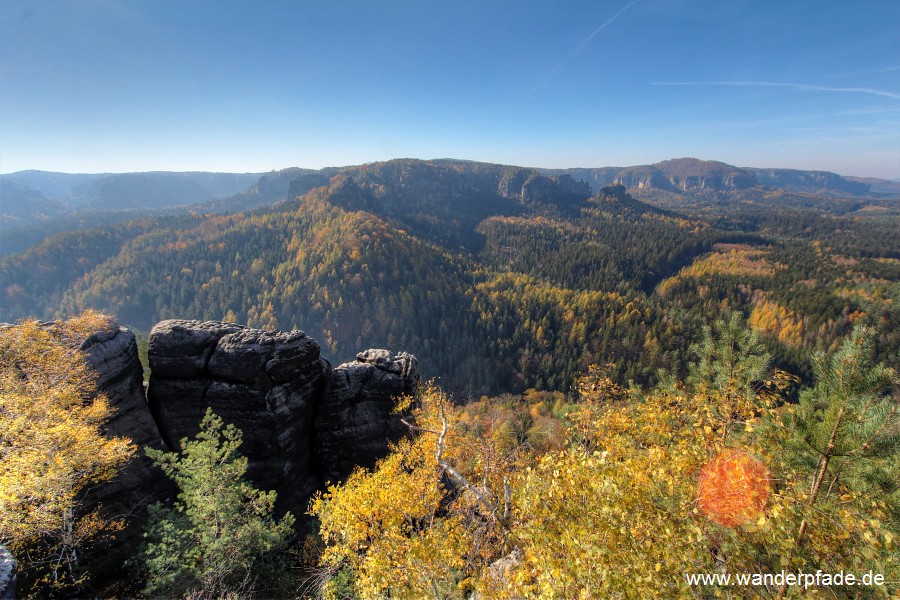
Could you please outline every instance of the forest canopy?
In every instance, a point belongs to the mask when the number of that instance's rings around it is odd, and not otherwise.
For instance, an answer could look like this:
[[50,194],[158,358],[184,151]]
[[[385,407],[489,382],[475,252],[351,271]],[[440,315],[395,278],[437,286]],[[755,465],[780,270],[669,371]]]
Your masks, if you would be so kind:
[[[262,328],[301,329],[318,341],[329,355],[344,360],[371,346],[401,349],[419,356],[425,374],[437,377],[460,399],[533,389],[571,391],[574,379],[591,364],[613,364],[616,381],[652,387],[661,371],[686,376],[688,347],[699,340],[702,327],[719,315],[739,310],[758,332],[776,364],[811,382],[810,357],[814,351],[832,351],[857,323],[876,330],[880,360],[900,367],[900,218],[894,202],[871,200],[883,208],[869,211],[863,201],[759,189],[681,193],[613,186],[578,195],[527,169],[452,161],[397,160],[298,177],[286,202],[242,212],[155,217],[61,234],[16,255],[0,258],[0,319],[11,320],[33,315],[51,319],[93,308],[117,315],[121,323],[144,333],[163,318],[224,319]],[[526,194],[513,183],[543,180],[540,192]]]

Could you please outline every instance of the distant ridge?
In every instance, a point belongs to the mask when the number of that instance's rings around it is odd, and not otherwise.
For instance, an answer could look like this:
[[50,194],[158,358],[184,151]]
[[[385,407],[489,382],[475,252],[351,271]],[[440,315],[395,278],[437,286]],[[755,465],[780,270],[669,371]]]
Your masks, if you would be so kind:
[[149,215],[175,211],[180,207],[206,205],[220,198],[230,197],[246,191],[261,179],[257,173],[165,172],[75,174],[27,170],[0,175],[0,255],[20,251],[53,233],[94,225],[114,223]]
[[[403,175],[403,196],[412,204],[443,196],[437,191],[448,185],[458,194],[484,178],[500,177],[504,196],[526,202],[552,189],[568,195],[570,208],[577,205],[578,199],[612,185],[623,185],[636,197],[651,198],[672,207],[684,202],[734,199],[735,194],[762,196],[775,192],[807,196],[806,203],[818,203],[824,197],[865,203],[865,199],[900,199],[900,182],[874,178],[849,177],[825,171],[738,167],[721,162],[680,157],[645,166],[543,169],[447,158],[432,160],[396,159],[353,166],[308,169],[296,167],[261,173],[165,172],[75,174],[30,170],[0,175],[0,255],[21,251],[54,233],[94,225],[114,223],[147,216],[195,211],[225,213],[270,206],[328,184],[339,173],[357,173],[363,180],[393,172]],[[417,173],[425,164],[443,169],[445,181],[434,189],[419,188]]]
[[874,193],[889,195],[896,195],[900,196],[900,179],[886,180],[874,178],[844,177],[846,180],[865,184],[870,186],[870,191]]
[[658,190],[666,192],[679,193],[703,191],[716,192],[771,188],[789,192],[841,197],[871,197],[900,196],[900,185],[889,180],[843,176],[832,172],[774,168],[738,167],[724,163],[693,158],[677,158],[649,165],[641,165],[626,167],[613,167],[541,170],[548,173],[568,173],[575,179],[581,179],[589,183],[595,192],[605,186],[617,183],[636,190]]
[[[855,319],[897,318],[889,301],[870,309],[878,299],[844,292],[851,286],[882,286],[889,300],[900,277],[900,200],[792,193],[760,185],[756,171],[719,162],[678,159],[644,167],[597,170],[609,179],[655,177],[666,190],[607,185],[594,190],[576,173],[550,173],[531,168],[467,161],[400,159],[314,171],[294,168],[265,174],[246,191],[226,199],[98,227],[95,219],[13,256],[0,258],[0,320],[11,321],[29,315],[77,314],[88,307],[117,315],[121,322],[143,331],[173,314],[201,321],[245,322],[260,329],[304,329],[335,357],[351,357],[361,348],[401,348],[420,357],[424,373],[437,373],[459,399],[511,389],[567,390],[586,364],[609,364],[624,381],[651,382],[660,365],[680,363],[704,322],[730,308],[759,318],[774,342],[783,330],[802,341],[782,349],[784,365],[797,365],[797,352],[833,342]],[[844,180],[792,172],[796,185],[842,185]],[[888,338],[889,356],[896,356],[897,336]]]
[[[257,195],[266,188],[267,181],[275,182],[287,175],[298,174],[310,175],[321,174],[326,180],[338,172],[367,165],[318,169],[292,168],[264,173],[175,172],[163,171],[120,173],[77,174],[30,170],[0,175],[0,213],[21,213],[20,203],[45,202],[68,208],[158,208],[177,205],[200,204],[241,195]],[[839,196],[875,197],[900,195],[900,180],[843,176],[832,172],[777,168],[739,167],[719,161],[682,157],[644,165],[557,169],[536,168],[532,170],[547,174],[570,174],[574,180],[586,181],[595,192],[608,185],[621,184],[630,189],[655,189],[672,192],[702,190],[738,190],[759,187],[776,188],[791,192]],[[506,165],[462,159],[441,158],[421,161],[446,166],[455,164],[488,167],[510,167]],[[374,165],[410,161],[417,159],[395,159],[368,163]]]
[[9,196],[8,186],[12,185],[32,195],[36,193],[47,199],[56,201],[66,208],[159,208],[176,205],[201,203],[242,192],[257,182],[261,174],[249,173],[171,172],[107,173],[93,174],[73,174],[31,170],[25,170],[0,176],[0,191],[3,197],[3,204],[8,206],[17,200],[16,196]]

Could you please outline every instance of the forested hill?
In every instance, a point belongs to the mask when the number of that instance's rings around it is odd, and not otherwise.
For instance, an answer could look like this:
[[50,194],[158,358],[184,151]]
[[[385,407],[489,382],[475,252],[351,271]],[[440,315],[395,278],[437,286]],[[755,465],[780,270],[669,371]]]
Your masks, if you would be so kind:
[[226,319],[268,328],[300,328],[321,342],[329,355],[343,361],[367,346],[403,349],[419,356],[424,376],[438,375],[457,396],[538,388],[564,390],[590,363],[609,364],[620,380],[652,385],[659,369],[683,373],[704,323],[737,309],[760,331],[782,365],[800,372],[811,350],[828,347],[858,321],[876,326],[885,360],[896,362],[900,338],[900,224],[889,202],[872,211],[870,202],[852,210],[843,204],[784,193],[746,196],[743,201],[670,205],[637,200],[623,186],[609,186],[597,192],[569,174],[461,161],[396,160],[354,167],[286,174],[233,199],[234,206],[253,206],[265,194],[287,189],[290,201],[245,212],[158,217],[58,235],[21,254],[0,259],[0,320],[80,312],[88,306],[115,314],[121,322],[142,331],[163,318]]

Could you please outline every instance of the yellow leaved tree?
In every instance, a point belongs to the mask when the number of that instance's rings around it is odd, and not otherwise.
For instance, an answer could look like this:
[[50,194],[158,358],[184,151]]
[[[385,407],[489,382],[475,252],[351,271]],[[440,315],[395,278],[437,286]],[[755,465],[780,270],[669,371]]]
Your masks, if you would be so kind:
[[85,514],[80,505],[88,486],[112,478],[118,469],[132,457],[135,448],[127,438],[107,438],[103,428],[112,411],[107,399],[96,391],[96,376],[89,368],[78,346],[88,336],[113,325],[109,318],[88,311],[80,317],[46,325],[33,320],[0,329],[0,543],[9,546],[21,565],[26,585],[36,586],[31,591],[37,593],[45,586],[74,586],[83,582],[86,576],[78,570],[79,547],[105,530],[117,527],[116,523],[103,519],[97,510]]
[[[324,597],[342,597],[347,593],[367,598],[390,596],[399,598],[454,597],[471,587],[468,576],[480,572],[503,544],[502,505],[488,490],[489,471],[482,469],[483,478],[476,487],[452,466],[462,459],[466,444],[453,426],[457,415],[445,402],[444,394],[435,387],[428,387],[420,396],[420,408],[415,408],[407,422],[417,435],[399,442],[388,457],[379,462],[373,471],[356,470],[342,485],[333,486],[314,500],[311,513],[320,520],[320,532],[327,545],[321,563],[346,577],[333,577],[324,587]],[[348,589],[338,589],[342,580]],[[409,408],[409,401],[399,408]]]
[[[447,406],[439,389],[427,388],[410,424],[413,434],[371,471],[360,471],[316,500],[313,508],[326,548],[322,562],[338,573],[325,588],[339,597],[480,598],[728,597],[794,595],[804,590],[766,581],[730,589],[698,576],[877,570],[885,577],[886,584],[862,590],[881,598],[895,593],[897,521],[889,472],[896,464],[896,452],[876,471],[872,460],[877,438],[886,451],[896,437],[896,403],[878,395],[879,404],[860,395],[860,406],[880,408],[881,420],[856,420],[852,431],[867,426],[858,452],[865,465],[850,470],[849,457],[834,458],[830,464],[808,451],[824,431],[826,452],[844,413],[820,403],[818,391],[797,409],[784,401],[795,377],[768,368],[756,340],[734,320],[711,331],[689,384],[642,394],[617,386],[603,369],[593,368],[578,381],[578,400],[553,408],[554,416],[567,432],[568,443],[537,446],[528,439],[531,426],[520,411],[505,421],[485,401],[463,408]],[[862,588],[831,586],[828,593],[852,596]],[[536,405],[527,414],[542,415],[543,405]],[[848,464],[838,472],[835,461]]]

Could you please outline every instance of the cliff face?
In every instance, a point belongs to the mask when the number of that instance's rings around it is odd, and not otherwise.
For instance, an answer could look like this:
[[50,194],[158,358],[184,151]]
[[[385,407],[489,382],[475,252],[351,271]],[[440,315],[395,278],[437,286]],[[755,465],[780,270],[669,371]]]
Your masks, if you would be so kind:
[[107,425],[107,432],[112,436],[129,437],[139,448],[134,458],[110,481],[91,490],[84,503],[88,511],[99,504],[104,514],[111,518],[124,516],[126,528],[112,535],[101,547],[90,549],[83,559],[93,573],[116,573],[121,567],[121,559],[135,550],[140,542],[149,504],[174,494],[174,487],[152,463],[143,451],[144,447],[162,448],[157,426],[147,408],[143,385],[143,370],[139,360],[134,333],[113,323],[110,328],[93,334],[81,343],[80,348],[85,354],[88,364],[98,375],[97,383],[98,391],[105,393],[115,413]]
[[543,170],[544,173],[568,173],[575,179],[580,179],[590,182],[595,192],[604,186],[616,183],[635,189],[655,189],[678,193],[707,192],[725,192],[755,189],[773,188],[790,192],[842,197],[847,196],[860,196],[897,195],[900,187],[895,188],[890,182],[878,179],[864,179],[842,176],[831,172],[784,169],[738,167],[717,161],[708,161],[691,158],[679,158],[648,165],[639,165],[628,167],[608,167],[589,169]]
[[782,189],[795,192],[820,193],[827,195],[839,195],[862,196],[870,194],[872,185],[840,176],[834,173],[819,171],[804,171],[788,169],[750,169],[761,185]]
[[181,438],[196,436],[203,415],[209,407],[226,422],[235,424],[243,433],[242,451],[249,459],[248,475],[259,487],[277,490],[281,504],[292,505],[309,496],[318,486],[317,470],[312,454],[312,428],[318,404],[331,367],[320,357],[318,344],[299,330],[287,333],[262,331],[228,323],[172,320],[158,323],[149,334],[149,358],[151,373],[148,402],[166,446],[177,449]]
[[563,204],[583,200],[591,196],[591,187],[583,181],[576,181],[568,174],[560,174],[544,175],[534,170],[524,169],[510,169],[502,176],[498,185],[498,193],[503,197],[528,202],[538,200],[545,200]]
[[621,170],[614,177],[615,183],[640,189],[658,189],[672,191],[709,190],[716,191],[739,190],[755,187],[758,180],[752,171],[713,161],[702,161],[684,158],[665,161],[652,165],[633,167]]
[[335,481],[347,475],[354,466],[371,466],[388,451],[388,444],[406,431],[393,411],[395,397],[413,392],[418,381],[416,358],[403,352],[395,356],[386,350],[368,350],[359,354],[356,361],[334,368],[320,356],[319,344],[300,331],[269,332],[229,323],[171,320],[158,323],[150,333],[149,359],[151,371],[148,402],[165,444],[175,450],[182,438],[195,436],[207,407],[243,431],[242,451],[249,460],[248,475],[260,488],[277,490],[280,508],[302,514],[307,498],[326,481]]
[[124,435],[131,438],[136,444],[159,447],[159,436],[156,425],[147,409],[143,386],[143,369],[138,357],[135,335],[128,329],[114,325],[111,329],[95,333],[81,343],[80,348],[85,354],[88,364],[98,374],[97,389],[105,393],[111,404],[116,410],[115,414],[108,424],[108,431],[114,435]]
[[408,429],[400,422],[401,416],[393,413],[396,397],[413,392],[419,380],[416,357],[406,353],[392,355],[387,349],[361,351],[354,362],[342,364],[331,372],[321,400],[315,422],[314,449],[324,481],[333,482],[343,479],[357,466],[373,467],[378,458],[384,456],[386,441],[397,441]]

